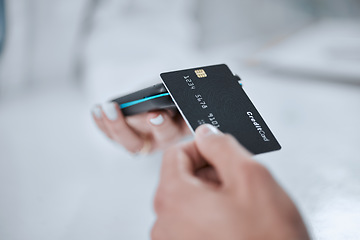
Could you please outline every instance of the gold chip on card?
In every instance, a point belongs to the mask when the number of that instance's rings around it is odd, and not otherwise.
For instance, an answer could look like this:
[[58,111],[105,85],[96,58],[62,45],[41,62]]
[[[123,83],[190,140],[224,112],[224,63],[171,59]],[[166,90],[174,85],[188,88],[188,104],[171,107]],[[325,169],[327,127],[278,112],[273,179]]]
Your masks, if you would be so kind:
[[207,77],[207,76],[206,72],[202,69],[197,69],[199,70],[195,70],[195,72],[198,78],[203,78]]

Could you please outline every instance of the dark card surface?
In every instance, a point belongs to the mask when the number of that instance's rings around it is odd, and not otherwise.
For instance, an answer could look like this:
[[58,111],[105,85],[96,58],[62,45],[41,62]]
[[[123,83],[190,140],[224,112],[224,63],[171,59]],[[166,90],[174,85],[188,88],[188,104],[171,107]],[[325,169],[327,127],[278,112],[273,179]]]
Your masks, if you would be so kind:
[[281,147],[278,142],[260,115],[231,71],[224,63],[220,65],[209,66],[170,72],[162,73],[161,76],[163,82],[182,115],[193,131],[201,124],[208,123],[218,128],[223,132],[232,134],[238,141],[252,153],[257,154],[281,149]]

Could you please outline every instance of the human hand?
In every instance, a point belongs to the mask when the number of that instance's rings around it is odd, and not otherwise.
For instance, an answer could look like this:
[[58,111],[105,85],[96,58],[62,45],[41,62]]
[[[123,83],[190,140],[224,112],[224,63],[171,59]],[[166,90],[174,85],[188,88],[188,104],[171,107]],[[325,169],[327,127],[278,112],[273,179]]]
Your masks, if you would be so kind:
[[154,202],[155,211],[158,216],[151,233],[152,240],[185,240],[197,240],[201,239],[212,240],[237,240],[241,239],[252,240],[262,239],[273,240],[304,240],[309,238],[305,225],[295,205],[284,191],[273,178],[266,168],[251,159],[251,155],[231,136],[222,133],[210,125],[202,125],[196,130],[195,141],[172,147],[167,150],[164,155],[160,181]]
[[150,112],[127,117],[124,116],[116,103],[109,102],[99,106],[95,106],[92,112],[93,117],[97,125],[109,138],[123,146],[129,151],[133,153],[149,153],[156,150],[165,149],[172,144],[181,138],[190,133],[190,131],[180,114],[174,111],[168,110],[163,110]]

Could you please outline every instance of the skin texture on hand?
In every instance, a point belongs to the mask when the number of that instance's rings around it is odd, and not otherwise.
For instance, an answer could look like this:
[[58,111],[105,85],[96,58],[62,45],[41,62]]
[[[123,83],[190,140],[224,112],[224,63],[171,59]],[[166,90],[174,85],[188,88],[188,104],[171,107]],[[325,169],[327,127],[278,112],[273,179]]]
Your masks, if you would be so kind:
[[212,240],[261,240],[283,240],[305,240],[309,238],[305,225],[294,203],[277,183],[266,168],[251,159],[251,155],[230,135],[223,134],[212,126],[202,125],[196,131],[195,141],[190,142],[169,148],[164,155],[160,181],[154,202],[154,206],[157,218],[151,233],[152,240],[197,240],[201,239]]
[[127,117],[124,117],[117,104],[113,103],[107,103],[100,106],[96,106],[92,111],[93,119],[101,131],[109,138],[126,148],[129,152],[138,153],[141,149],[148,148],[145,152],[149,153],[158,150],[163,150],[186,135],[190,134],[190,131],[185,122],[178,112],[164,110],[145,113]]

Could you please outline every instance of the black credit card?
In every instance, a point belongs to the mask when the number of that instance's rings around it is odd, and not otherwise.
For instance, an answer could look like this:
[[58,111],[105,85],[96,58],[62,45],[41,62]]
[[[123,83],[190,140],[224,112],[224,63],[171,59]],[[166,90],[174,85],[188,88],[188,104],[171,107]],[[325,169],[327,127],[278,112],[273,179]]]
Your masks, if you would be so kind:
[[280,145],[259,113],[251,101],[246,94],[243,88],[230,70],[226,64],[216,65],[163,73],[160,75],[166,88],[181,114],[187,123],[193,131],[202,124],[208,123],[220,129],[222,132],[231,134],[246,148],[254,154],[258,154],[281,149]]

